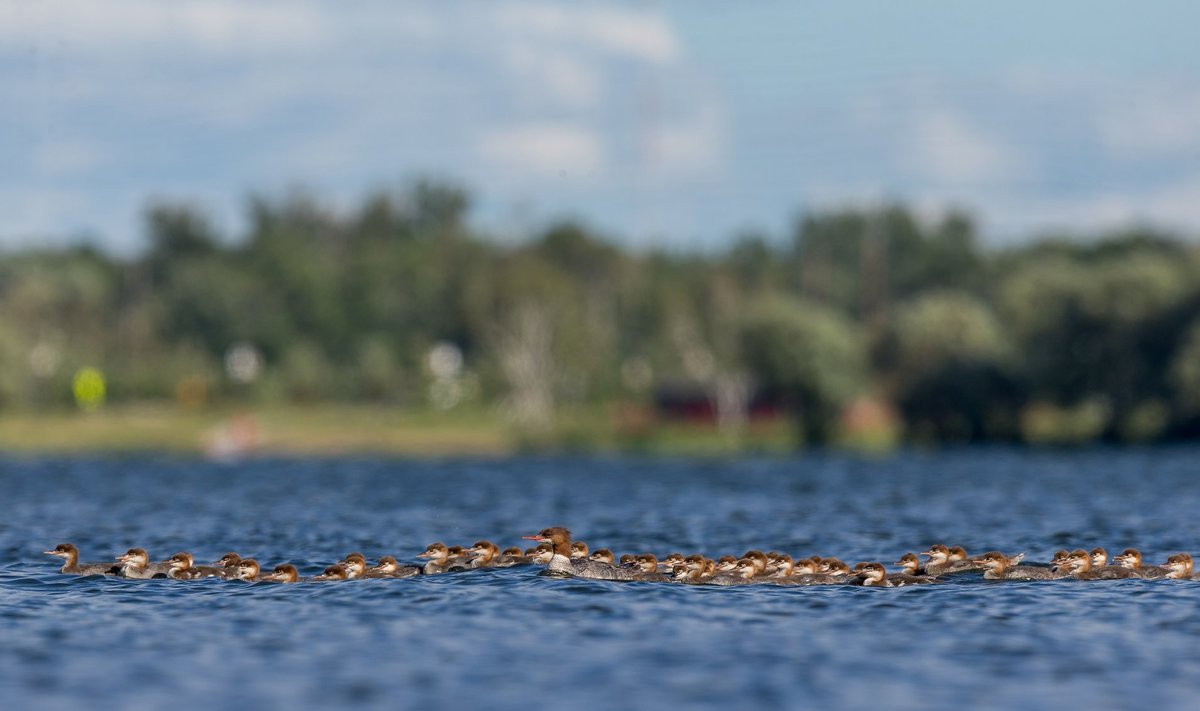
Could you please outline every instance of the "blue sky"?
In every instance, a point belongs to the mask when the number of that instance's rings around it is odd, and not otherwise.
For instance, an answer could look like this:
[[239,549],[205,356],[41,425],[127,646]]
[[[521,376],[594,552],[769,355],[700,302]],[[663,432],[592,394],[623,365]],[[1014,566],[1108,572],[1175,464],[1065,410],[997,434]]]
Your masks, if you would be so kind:
[[212,212],[226,232],[237,234],[248,193],[275,195],[305,187],[344,210],[372,189],[399,187],[425,175],[462,184],[475,196],[474,221],[501,239],[517,238],[554,217],[578,217],[628,244],[711,249],[749,228],[783,236],[801,211],[898,199],[932,216],[951,206],[970,209],[994,243],[1055,229],[1090,231],[1144,221],[1196,233],[1200,219],[1200,5],[1187,2],[1013,2],[998,4],[931,2],[654,2],[616,3],[509,1],[366,2],[209,0],[41,0],[0,2],[0,247],[91,240],[126,254],[142,245],[141,212],[154,198],[190,201]]

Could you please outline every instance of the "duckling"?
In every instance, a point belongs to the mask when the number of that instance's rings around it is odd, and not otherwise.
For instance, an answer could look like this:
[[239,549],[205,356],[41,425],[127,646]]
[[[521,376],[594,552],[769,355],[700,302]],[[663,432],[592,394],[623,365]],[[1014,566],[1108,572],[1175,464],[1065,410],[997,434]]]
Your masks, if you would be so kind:
[[1167,578],[1189,580],[1197,578],[1193,574],[1193,560],[1189,553],[1177,553],[1169,556],[1163,566],[1168,570]]
[[338,563],[333,565],[326,567],[322,573],[312,578],[315,581],[343,581],[348,580],[348,572],[343,564]]
[[1166,578],[1170,572],[1167,568],[1160,566],[1149,566],[1143,565],[1141,552],[1136,549],[1128,548],[1113,558],[1115,564],[1129,569],[1137,577],[1145,579],[1157,579]]
[[609,565],[614,565],[614,553],[610,549],[604,548],[594,550],[588,557],[589,559],[595,561],[605,563]]
[[64,562],[59,573],[82,575],[104,575],[115,576],[120,574],[120,566],[118,562],[95,563],[85,563],[81,564],[78,562],[79,552],[75,545],[69,543],[58,544],[53,550],[44,551],[44,554],[63,558]]
[[1017,566],[1012,564],[1012,558],[998,551],[991,551],[971,560],[984,570],[984,579],[991,580],[1038,580],[1059,579],[1067,575],[1055,569],[1031,566]]
[[512,567],[520,565],[527,565],[532,562],[529,557],[519,547],[509,547],[502,551],[497,567]]
[[291,583],[295,583],[299,581],[299,574],[297,569],[294,565],[288,564],[280,564],[275,567],[271,573],[260,576],[259,580],[263,582]]
[[392,556],[384,556],[378,559],[378,564],[367,569],[362,573],[361,578],[407,578],[419,575],[423,572],[420,567],[409,565],[400,565],[396,558]]

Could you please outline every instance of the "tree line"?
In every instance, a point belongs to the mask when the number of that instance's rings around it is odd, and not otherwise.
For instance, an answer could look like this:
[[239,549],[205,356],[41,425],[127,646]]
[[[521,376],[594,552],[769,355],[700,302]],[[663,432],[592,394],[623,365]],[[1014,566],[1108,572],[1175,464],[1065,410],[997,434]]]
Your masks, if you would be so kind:
[[[906,439],[918,442],[1039,441],[1155,441],[1200,435],[1200,249],[1181,235],[1143,227],[1092,235],[1038,236],[1003,247],[985,247],[969,214],[953,211],[929,220],[899,204],[808,213],[785,235],[740,234],[723,250],[690,253],[626,248],[578,222],[551,223],[513,244],[468,223],[470,195],[454,186],[420,183],[402,190],[374,193],[349,210],[334,210],[305,193],[250,200],[245,235],[222,235],[204,211],[182,203],[155,204],[145,213],[146,247],[137,257],[116,257],[91,246],[23,250],[0,255],[0,412],[69,405],[73,373],[88,365],[105,373],[108,401],[177,400],[187,403],[363,401],[414,407],[496,404],[520,428],[545,429],[562,409],[625,402],[651,405],[664,390],[688,391],[710,402],[719,426],[737,429],[762,402],[796,420],[798,437],[813,443],[835,439],[848,404],[869,400],[894,413]],[[261,360],[261,370],[240,376],[228,361],[238,347]]]

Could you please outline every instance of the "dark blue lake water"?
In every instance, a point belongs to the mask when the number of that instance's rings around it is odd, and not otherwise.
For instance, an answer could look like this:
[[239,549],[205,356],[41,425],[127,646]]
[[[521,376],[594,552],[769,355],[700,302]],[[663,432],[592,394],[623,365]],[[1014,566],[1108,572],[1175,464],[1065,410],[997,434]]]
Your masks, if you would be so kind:
[[1062,453],[978,450],[866,460],[835,456],[719,461],[606,458],[535,458],[492,461],[276,460],[223,464],[171,459],[0,459],[0,707],[9,708],[201,709],[238,701],[245,708],[397,707],[522,709],[562,701],[584,708],[838,705],[851,708],[1127,706],[1194,708],[1200,693],[1200,581],[961,582],[901,589],[744,587],[731,588],[553,579],[529,567],[401,580],[289,585],[84,578],[62,575],[44,549],[71,540],[88,560],[106,559],[135,545],[147,548],[156,561],[183,549],[208,562],[230,549],[271,564],[290,560],[310,574],[353,550],[410,560],[430,542],[520,544],[519,536],[561,523],[591,544],[623,552],[735,554],[754,548],[887,562],[936,542],[1019,553],[1043,562],[1062,547],[1139,547],[1153,563],[1176,551],[1200,551],[1200,449],[1175,448]]

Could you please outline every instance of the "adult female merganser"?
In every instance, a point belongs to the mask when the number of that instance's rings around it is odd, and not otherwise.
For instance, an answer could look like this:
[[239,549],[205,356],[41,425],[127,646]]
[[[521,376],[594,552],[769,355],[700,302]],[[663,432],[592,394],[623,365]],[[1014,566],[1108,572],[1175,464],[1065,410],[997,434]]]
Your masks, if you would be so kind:
[[420,575],[422,571],[420,567],[408,565],[400,565],[396,558],[392,556],[384,556],[379,559],[378,564],[365,570],[362,575],[363,578],[405,578]]
[[1174,579],[1196,579],[1193,574],[1193,560],[1191,555],[1187,553],[1177,553],[1169,556],[1163,566],[1168,570],[1167,578]]
[[132,548],[116,559],[120,566],[120,576],[135,579],[167,578],[171,570],[171,565],[164,563],[150,563],[148,553],[143,548]]
[[1058,579],[1066,576],[1066,574],[1050,568],[1030,566],[1019,566],[1013,564],[1013,559],[999,551],[992,551],[972,559],[972,562],[984,570],[984,579],[993,580],[1037,580]]
[[71,542],[57,545],[53,550],[44,551],[44,554],[64,558],[64,563],[60,570],[61,573],[80,575],[119,575],[119,564],[115,562],[97,563],[86,563],[82,564],[78,563],[79,551]]
[[1157,579],[1166,578],[1170,572],[1167,568],[1160,566],[1149,566],[1143,565],[1141,552],[1136,549],[1128,548],[1113,558],[1114,564],[1124,567],[1132,571],[1135,576],[1145,579]]
[[581,559],[587,559],[589,556],[589,549],[587,543],[580,541],[571,542],[569,558],[578,560]]
[[259,581],[264,582],[295,583],[299,581],[299,574],[297,569],[294,565],[288,564],[280,564],[275,567],[272,572],[259,577]]
[[553,553],[548,565],[548,570],[555,573],[577,577],[606,580],[631,580],[636,578],[634,573],[603,563],[586,559],[572,559],[571,533],[564,527],[552,527],[543,530],[536,535],[523,537],[552,545]]
[[604,563],[610,565],[614,565],[614,554],[610,549],[602,548],[591,552],[588,558],[594,561]]

